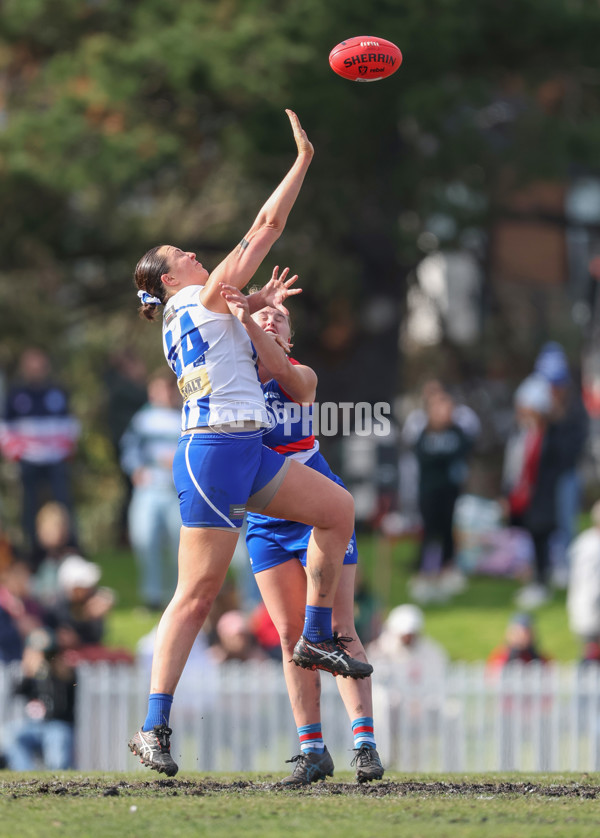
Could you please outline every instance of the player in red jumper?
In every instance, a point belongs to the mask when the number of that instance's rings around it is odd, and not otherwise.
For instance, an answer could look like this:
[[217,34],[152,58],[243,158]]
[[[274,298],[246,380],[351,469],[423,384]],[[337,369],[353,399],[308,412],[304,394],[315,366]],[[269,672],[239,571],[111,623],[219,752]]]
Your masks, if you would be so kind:
[[[247,540],[252,566],[263,600],[280,636],[285,678],[300,741],[301,753],[289,761],[295,763],[292,774],[281,782],[286,785],[305,785],[333,775],[333,762],[322,738],[320,708],[320,675],[299,657],[295,639],[304,619],[304,604],[306,596],[306,551],[311,530],[307,525],[249,512]],[[267,307],[250,316],[246,297],[232,286],[223,286],[223,294],[231,310],[245,327],[259,356],[259,373],[272,426],[263,435],[263,443],[287,457],[305,464],[343,486],[341,479],[334,474],[321,454],[313,433],[312,414],[318,377],[311,368],[289,357],[283,347],[289,347],[291,331],[290,318],[275,308]],[[373,731],[371,678],[365,678],[360,682],[338,677],[338,688],[351,722],[355,746],[356,777],[359,782],[381,779],[384,772],[377,750]],[[354,533],[348,546],[333,608],[333,626],[337,636],[347,644],[348,651],[354,658],[367,662],[367,657],[354,625],[354,592],[357,561],[356,539]],[[277,279],[279,269],[275,267],[272,278]],[[287,267],[280,278],[286,279]]]

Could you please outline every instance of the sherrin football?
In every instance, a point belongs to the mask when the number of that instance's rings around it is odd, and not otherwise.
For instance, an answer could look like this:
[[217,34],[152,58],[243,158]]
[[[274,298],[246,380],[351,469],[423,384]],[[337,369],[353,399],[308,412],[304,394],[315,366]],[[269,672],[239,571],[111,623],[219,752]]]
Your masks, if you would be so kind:
[[332,49],[329,56],[329,63],[334,72],[343,78],[355,81],[366,82],[376,81],[388,77],[398,70],[402,62],[402,55],[400,49],[393,43],[385,39],[372,36],[357,36],[341,42]]

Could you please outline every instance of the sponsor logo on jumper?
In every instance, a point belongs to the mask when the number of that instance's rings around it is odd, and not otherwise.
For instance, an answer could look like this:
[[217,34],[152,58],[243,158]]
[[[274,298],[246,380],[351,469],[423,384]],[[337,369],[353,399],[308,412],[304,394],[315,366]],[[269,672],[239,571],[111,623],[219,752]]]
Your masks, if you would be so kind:
[[246,508],[244,504],[230,504],[229,509],[229,519],[238,519],[243,518]]
[[178,381],[178,388],[184,401],[192,397],[203,397],[211,393],[212,389],[207,371],[203,368],[195,372],[182,377]]

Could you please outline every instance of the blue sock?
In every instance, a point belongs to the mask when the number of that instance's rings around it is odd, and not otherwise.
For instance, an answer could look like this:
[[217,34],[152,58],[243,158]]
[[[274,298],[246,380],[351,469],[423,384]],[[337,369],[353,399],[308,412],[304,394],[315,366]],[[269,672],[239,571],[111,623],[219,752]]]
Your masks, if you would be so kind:
[[148,715],[143,725],[142,730],[146,732],[152,730],[154,726],[164,724],[168,725],[171,707],[173,700],[173,695],[158,693],[154,693],[149,695],[148,706]]
[[376,744],[374,734],[373,717],[359,717],[352,722],[352,730],[354,741],[354,745],[355,749],[359,749],[363,745],[376,750]]
[[313,752],[323,753],[325,747],[322,736],[321,723],[301,726],[297,728],[302,753]]
[[305,612],[305,622],[303,632],[304,637],[308,640],[317,643],[330,639],[333,635],[332,624],[332,608],[307,605]]

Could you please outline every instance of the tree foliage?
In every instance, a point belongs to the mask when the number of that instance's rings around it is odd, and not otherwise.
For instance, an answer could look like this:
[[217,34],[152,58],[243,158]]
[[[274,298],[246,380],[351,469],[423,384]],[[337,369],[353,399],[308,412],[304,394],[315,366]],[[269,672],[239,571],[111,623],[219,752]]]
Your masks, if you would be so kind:
[[[381,0],[376,4],[350,4],[345,0],[179,0],[4,0],[0,13],[0,74],[3,105],[0,115],[0,200],[5,362],[29,339],[44,341],[63,351],[97,340],[96,351],[127,336],[136,311],[130,280],[133,265],[146,247],[167,239],[199,251],[207,263],[215,262],[241,237],[260,205],[290,164],[294,153],[284,108],[296,109],[316,146],[315,162],[275,259],[292,265],[304,278],[308,336],[313,344],[328,324],[352,320],[366,298],[378,297],[400,308],[407,274],[421,255],[418,238],[435,212],[450,213],[456,222],[452,246],[472,227],[483,229],[503,203],[505,186],[537,178],[563,179],[572,163],[594,166],[600,134],[596,37],[600,8],[593,0],[490,0],[477,4],[463,0]],[[404,53],[404,67],[389,80],[373,85],[352,84],[336,77],[327,65],[328,50],[345,37],[360,33],[380,35],[398,43]],[[397,316],[380,339],[389,359],[396,349]],[[356,321],[345,335],[361,336]]]

